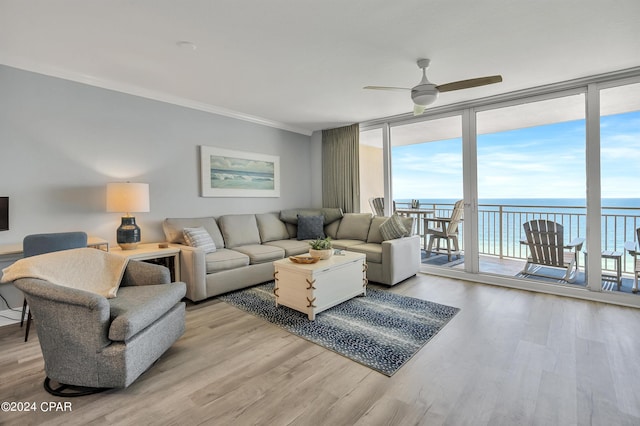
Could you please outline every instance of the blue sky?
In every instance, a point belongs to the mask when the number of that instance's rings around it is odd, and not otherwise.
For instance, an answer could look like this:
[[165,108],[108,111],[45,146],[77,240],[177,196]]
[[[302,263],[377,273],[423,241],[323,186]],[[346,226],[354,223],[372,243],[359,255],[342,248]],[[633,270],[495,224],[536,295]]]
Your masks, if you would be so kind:
[[[584,198],[586,190],[585,151],[585,120],[578,120],[478,136],[478,190],[480,199],[491,198]],[[429,198],[462,198],[462,139],[449,140],[395,147],[392,152],[393,182],[393,194],[395,199]],[[601,118],[601,152],[602,198],[640,198],[640,111]]]

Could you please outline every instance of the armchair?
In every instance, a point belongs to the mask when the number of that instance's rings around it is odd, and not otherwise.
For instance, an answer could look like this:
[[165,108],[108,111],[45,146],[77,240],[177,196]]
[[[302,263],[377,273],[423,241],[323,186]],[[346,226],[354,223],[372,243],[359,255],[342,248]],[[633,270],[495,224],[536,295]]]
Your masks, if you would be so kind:
[[[116,297],[108,299],[96,293],[59,285],[38,278],[20,278],[13,281],[15,286],[23,292],[38,321],[37,331],[44,360],[46,377],[44,387],[50,393],[57,396],[79,396],[102,391],[109,388],[126,388],[153,364],[185,331],[185,305],[181,300],[187,291],[183,282],[171,283],[168,268],[131,260],[127,265]],[[59,383],[57,388],[52,387],[51,381]]]
[[[29,257],[51,252],[86,247],[88,238],[85,232],[78,231],[76,232],[65,232],[27,235],[23,240],[23,249],[24,257]],[[32,321],[32,316],[31,309],[27,310],[28,304],[26,298],[24,298],[20,325],[22,328],[26,314],[27,318],[24,342],[27,342]]]

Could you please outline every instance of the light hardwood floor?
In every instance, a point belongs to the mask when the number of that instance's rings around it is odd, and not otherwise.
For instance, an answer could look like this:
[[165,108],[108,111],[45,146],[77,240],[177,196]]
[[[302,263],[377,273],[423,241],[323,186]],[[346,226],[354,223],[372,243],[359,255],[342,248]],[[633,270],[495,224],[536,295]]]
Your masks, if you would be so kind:
[[[126,390],[113,390],[87,397],[62,399],[51,396],[42,389],[44,370],[36,335],[23,344],[23,331],[16,325],[0,327],[0,401],[35,402],[39,412],[0,412],[1,425],[102,425],[158,424],[181,425],[203,424],[222,425],[591,425],[640,425],[640,310],[429,276],[420,275],[394,287],[390,291],[462,308],[460,312],[396,374],[389,378],[217,300],[188,306],[186,334],[148,371]],[[42,401],[71,401],[72,412],[41,412]]]

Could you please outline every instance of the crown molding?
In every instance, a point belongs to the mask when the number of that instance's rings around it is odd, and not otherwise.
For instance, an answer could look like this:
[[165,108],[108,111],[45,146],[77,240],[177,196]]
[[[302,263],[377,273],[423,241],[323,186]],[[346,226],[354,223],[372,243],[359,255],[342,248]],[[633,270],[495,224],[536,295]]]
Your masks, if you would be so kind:
[[157,91],[147,89],[140,87],[59,68],[22,59],[10,58],[0,54],[0,64],[14,68],[35,73],[71,81],[153,100],[236,119],[309,136],[313,133],[312,130],[293,126],[283,123],[200,102]]

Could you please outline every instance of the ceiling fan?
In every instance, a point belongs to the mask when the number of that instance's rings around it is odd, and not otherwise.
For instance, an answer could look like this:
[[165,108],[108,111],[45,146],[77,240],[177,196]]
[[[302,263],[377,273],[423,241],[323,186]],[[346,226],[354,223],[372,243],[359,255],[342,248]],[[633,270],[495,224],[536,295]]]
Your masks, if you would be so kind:
[[379,86],[365,86],[364,89],[402,91],[411,90],[411,97],[414,103],[414,115],[418,115],[423,113],[426,107],[436,101],[440,92],[445,92],[475,87],[502,82],[502,76],[498,75],[477,78],[453,82],[440,85],[436,85],[430,82],[426,76],[426,70],[430,64],[430,59],[419,59],[417,62],[418,67],[422,69],[423,75],[421,80],[417,85],[412,88],[391,87]]

